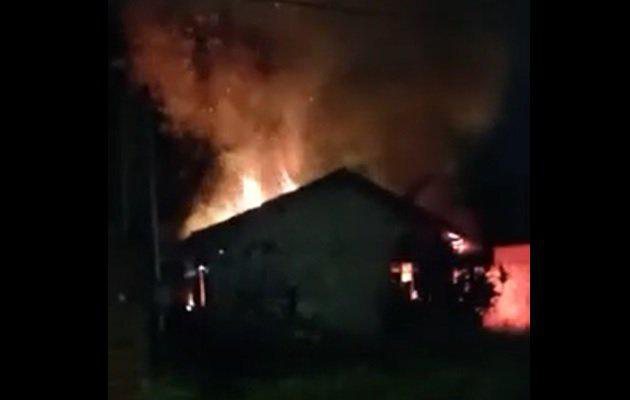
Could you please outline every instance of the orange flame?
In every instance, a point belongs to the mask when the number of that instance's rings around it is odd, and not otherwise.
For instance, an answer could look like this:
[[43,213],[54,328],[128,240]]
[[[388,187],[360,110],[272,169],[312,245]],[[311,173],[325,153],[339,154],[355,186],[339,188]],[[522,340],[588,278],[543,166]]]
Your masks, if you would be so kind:
[[[205,143],[212,151],[213,166],[207,170],[191,203],[192,207],[181,226],[180,238],[230,218],[339,167],[360,168],[379,184],[400,193],[426,175],[441,170],[451,156],[448,135],[465,133],[475,135],[493,122],[502,85],[503,51],[494,40],[478,39],[484,51],[465,68],[436,56],[427,59],[415,34],[399,27],[398,21],[346,20],[331,14],[302,12],[296,8],[279,9],[266,4],[241,4],[237,2],[161,2],[157,5],[138,1],[128,3],[123,12],[131,80],[147,89],[164,118],[164,131],[176,136],[186,136]],[[400,76],[373,72],[383,70],[382,60],[387,59],[395,72],[402,68]],[[408,47],[420,50],[402,54],[395,49]],[[374,40],[381,44],[384,52],[374,52]],[[453,87],[453,82],[463,80],[471,85]],[[381,43],[390,34],[391,27],[396,35]],[[467,244],[457,242],[463,252]]]
[[280,195],[296,190],[298,186],[289,176],[285,169],[275,185],[271,184],[264,189],[260,180],[251,175],[244,174],[240,178],[240,188],[238,191],[228,192],[221,198],[222,202],[214,202],[211,204],[200,203],[186,222],[181,234],[185,238],[193,232],[218,223],[222,222],[246,211],[259,207],[265,202]]

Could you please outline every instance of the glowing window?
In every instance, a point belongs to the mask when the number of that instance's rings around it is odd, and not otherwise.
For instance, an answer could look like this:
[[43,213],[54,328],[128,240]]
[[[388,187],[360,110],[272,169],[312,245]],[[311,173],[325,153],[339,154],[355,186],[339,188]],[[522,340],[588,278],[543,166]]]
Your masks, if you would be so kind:
[[399,262],[392,262],[390,266],[390,278],[392,283],[398,286],[407,293],[409,300],[416,300],[420,298],[419,294],[416,289],[416,270],[413,263],[406,261],[402,262],[398,261]]
[[402,264],[401,281],[403,283],[409,282],[413,282],[413,266],[410,262],[406,262]]

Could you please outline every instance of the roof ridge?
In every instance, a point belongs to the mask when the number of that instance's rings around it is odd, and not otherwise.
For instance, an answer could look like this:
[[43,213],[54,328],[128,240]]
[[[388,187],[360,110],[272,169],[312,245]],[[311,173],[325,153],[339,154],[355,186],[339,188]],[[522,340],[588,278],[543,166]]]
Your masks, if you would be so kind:
[[241,220],[242,218],[256,213],[272,204],[278,204],[302,195],[307,192],[319,187],[336,182],[350,183],[364,192],[377,197],[382,201],[394,203],[398,206],[396,209],[410,211],[425,218],[429,219],[449,229],[454,230],[451,224],[438,217],[423,207],[414,203],[404,196],[397,195],[396,193],[385,188],[358,172],[342,167],[326,174],[307,183],[295,190],[270,199],[259,206],[245,211],[217,224],[212,225],[201,230],[192,233],[188,239],[192,238],[209,231],[234,224],[236,220]]

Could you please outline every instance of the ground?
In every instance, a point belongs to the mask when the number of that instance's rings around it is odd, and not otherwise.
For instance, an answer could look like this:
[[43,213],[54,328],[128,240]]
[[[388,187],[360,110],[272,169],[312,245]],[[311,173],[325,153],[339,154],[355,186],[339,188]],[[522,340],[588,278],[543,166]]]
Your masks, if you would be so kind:
[[143,361],[147,346],[143,333],[144,314],[139,306],[128,304],[109,307],[108,313],[108,400],[128,400],[136,398],[141,389],[143,370]]
[[[424,399],[428,400],[451,399],[529,399],[529,349],[528,338],[485,337],[469,342],[446,346],[415,343],[407,340],[399,343],[395,350],[377,354],[333,354],[313,348],[311,353],[290,356],[284,352],[248,359],[233,358],[231,364],[191,369],[186,373],[181,367],[163,365],[150,381],[150,385],[142,386],[142,355],[146,348],[141,333],[142,314],[131,306],[110,312],[109,353],[109,399],[116,400],[136,399],[140,400],[213,399],[334,399],[338,398],[387,399]],[[240,363],[242,368],[233,368]]]
[[232,381],[231,385],[223,386],[217,385],[214,389],[214,395],[209,392],[214,388],[207,389],[205,397],[192,381],[180,381],[164,377],[146,398],[159,399],[204,399],[217,398],[250,400],[257,399],[341,399],[351,398],[372,399],[425,399],[429,400],[446,399],[528,399],[528,364],[505,360],[491,359],[484,363],[477,364],[437,363],[433,360],[425,359],[418,359],[410,362],[406,370],[387,371],[369,364],[311,374],[288,374],[284,377],[269,379],[243,379]]

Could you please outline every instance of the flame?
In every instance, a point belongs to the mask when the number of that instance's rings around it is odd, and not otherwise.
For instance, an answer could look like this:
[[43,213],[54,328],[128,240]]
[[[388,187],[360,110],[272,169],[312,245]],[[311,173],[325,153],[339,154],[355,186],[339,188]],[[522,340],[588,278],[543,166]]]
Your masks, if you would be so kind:
[[286,170],[282,170],[281,181],[281,186],[283,193],[291,192],[296,190],[299,186],[291,179]]
[[[480,119],[491,126],[502,83],[502,50],[497,47],[496,56],[484,45],[483,57],[462,70],[448,61],[447,68],[433,68],[433,62],[441,64],[442,60],[411,59],[394,49],[422,45],[405,29],[398,31],[398,22],[382,21],[376,31],[372,21],[338,19],[321,13],[303,13],[293,8],[280,10],[269,5],[216,4],[162,1],[150,5],[144,1],[135,1],[124,7],[122,18],[127,42],[129,73],[132,82],[147,90],[163,118],[163,131],[177,138],[185,137],[204,144],[212,158],[211,166],[204,171],[193,196],[182,201],[189,208],[180,227],[180,238],[228,219],[340,167],[360,168],[377,182],[394,191],[403,192],[420,178],[441,168],[451,156],[447,139],[451,132],[477,134]],[[386,53],[374,52],[373,40],[381,41],[391,26],[402,46],[382,46]],[[388,74],[373,74],[389,56],[391,65],[405,65],[405,71],[399,78]],[[464,77],[473,86],[453,87],[451,76],[458,82]],[[467,252],[465,242],[457,248]]]
[[402,264],[401,283],[409,282],[413,282],[413,266],[410,262],[406,262]]
[[[530,261],[529,244],[513,246],[496,247],[494,253],[494,264],[487,273],[488,277],[498,290],[500,294],[495,299],[492,306],[483,316],[483,327],[493,330],[521,331],[529,329],[530,323]],[[503,283],[501,278],[503,274],[506,278]],[[500,273],[503,267],[505,274]]]
[[235,26],[233,17],[211,12],[209,19],[200,14],[193,22],[180,17],[165,18],[154,10],[130,6],[126,14],[126,29],[131,42],[130,53],[132,79],[137,83],[146,86],[165,118],[165,132],[178,136],[185,135],[209,144],[216,153],[215,173],[208,170],[192,202],[192,209],[182,224],[179,235],[182,240],[193,232],[219,223],[287,192],[297,189],[298,185],[292,177],[309,178],[303,173],[305,119],[320,84],[321,65],[291,70],[273,71],[269,59],[262,50],[269,38],[261,33],[249,35],[247,26]]
[[299,185],[291,178],[286,170],[282,168],[275,184],[263,185],[262,181],[253,174],[243,173],[238,180],[240,184],[240,188],[236,191],[225,190],[220,202],[215,202],[211,204],[200,203],[186,222],[181,232],[180,236],[185,237],[189,236],[192,232],[220,223],[249,210],[260,207],[264,203],[279,196],[293,191],[299,188]]
[[451,248],[458,254],[463,254],[472,252],[478,250],[479,246],[476,244],[456,233],[447,231],[443,233],[443,238],[448,241]]
[[414,276],[414,266],[412,262],[404,261],[395,261],[390,264],[390,273],[397,277],[394,279],[396,279],[401,288],[405,288],[408,292],[409,299],[412,301],[419,299],[419,294],[416,288],[416,282]]
[[189,292],[188,295],[187,299],[187,303],[185,307],[187,311],[191,312],[195,307],[194,296],[195,295],[191,292]]
[[242,187],[242,197],[238,201],[242,204],[238,209],[242,210],[246,210],[258,207],[265,201],[264,197],[260,183],[260,182],[247,176],[243,176],[241,181]]

